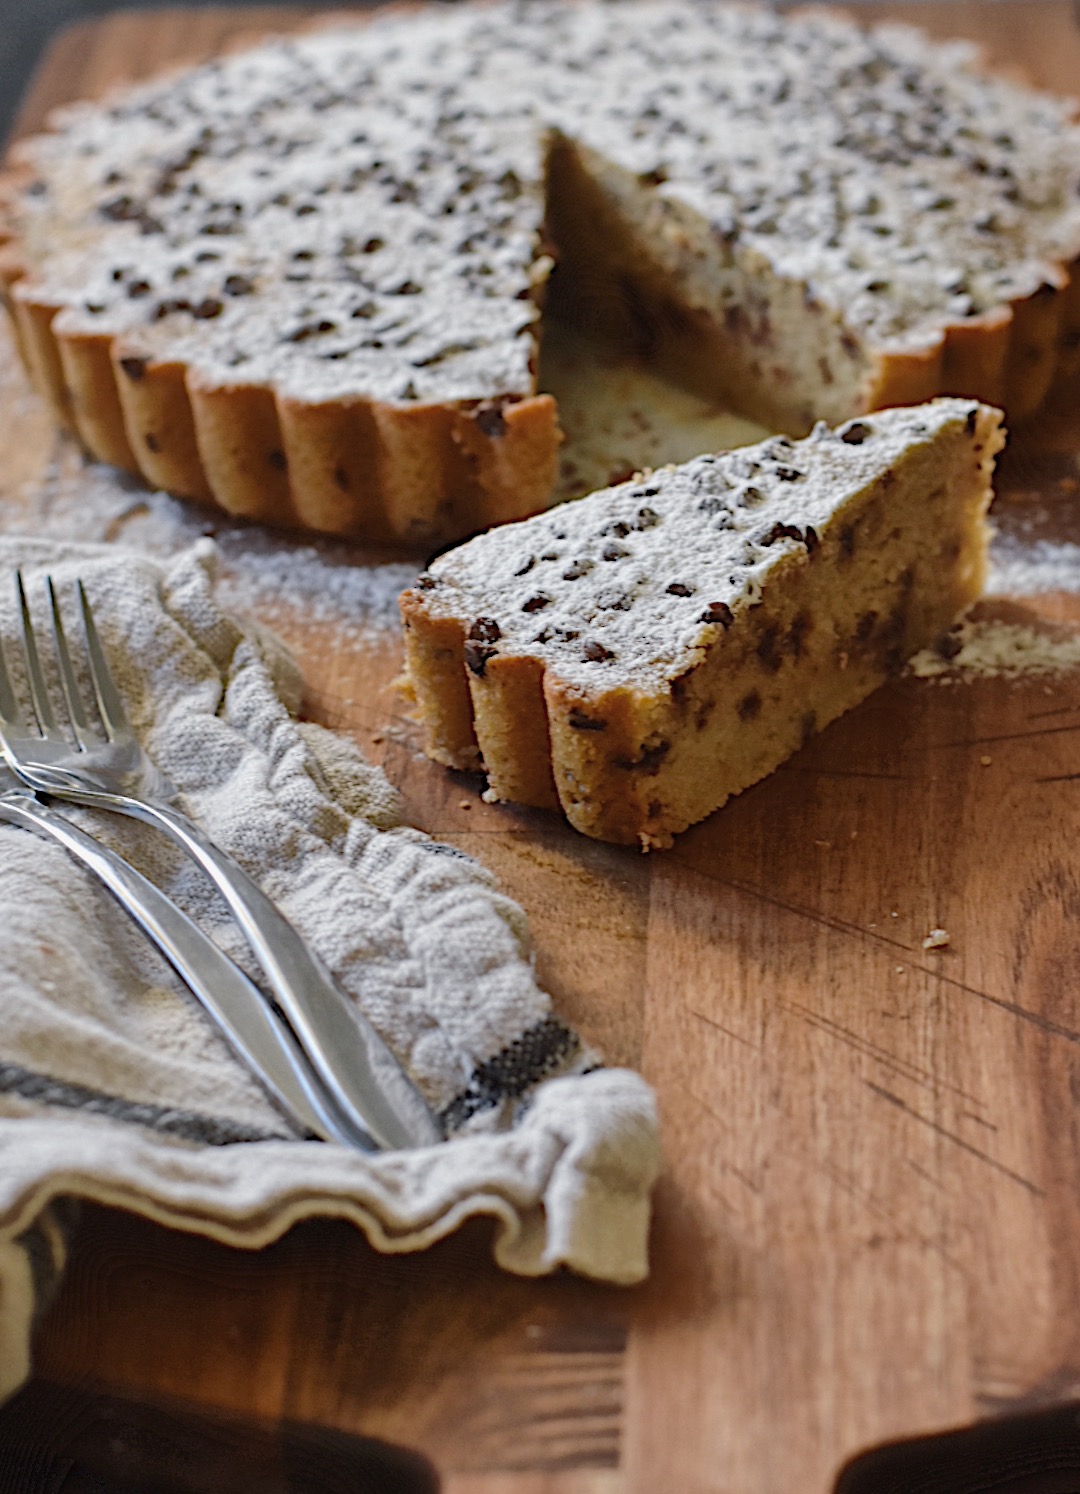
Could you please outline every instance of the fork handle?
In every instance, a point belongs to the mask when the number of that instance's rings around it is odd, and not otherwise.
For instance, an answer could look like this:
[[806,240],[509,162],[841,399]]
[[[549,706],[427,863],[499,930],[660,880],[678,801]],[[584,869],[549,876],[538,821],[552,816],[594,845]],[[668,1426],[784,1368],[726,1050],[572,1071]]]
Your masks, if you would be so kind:
[[250,876],[185,816],[168,805],[102,790],[84,791],[67,784],[48,791],[57,797],[127,815],[157,827],[195,861],[218,889],[247,939],[266,976],[267,982],[318,1076],[343,1117],[369,1135],[378,1148],[395,1149],[435,1144],[443,1139],[430,1109],[368,1019],[345,997],[319,958]]
[[369,1137],[366,1144],[333,1116],[291,1034],[270,1012],[261,994],[242,971],[177,906],[129,864],[29,793],[0,795],[0,819],[58,842],[101,882],[148,937],[220,1027],[235,1051],[293,1119],[317,1136],[370,1150],[374,1149]]

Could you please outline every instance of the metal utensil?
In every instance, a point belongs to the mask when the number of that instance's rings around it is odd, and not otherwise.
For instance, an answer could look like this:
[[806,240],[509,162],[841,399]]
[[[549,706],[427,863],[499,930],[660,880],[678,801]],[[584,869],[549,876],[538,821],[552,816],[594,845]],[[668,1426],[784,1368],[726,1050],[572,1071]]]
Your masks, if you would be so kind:
[[436,1120],[407,1075],[368,1020],[339,990],[326,968],[256,883],[182,813],[163,801],[176,792],[136,739],[106,658],[82,581],[78,585],[87,661],[102,729],[97,727],[81,692],[52,579],[46,578],[54,645],[73,745],[59,725],[51,705],[22,576],[15,573],[24,657],[35,720],[29,724],[22,714],[0,646],[0,752],[19,779],[37,793],[119,813],[151,824],[184,850],[218,889],[247,939],[290,1026],[341,1117],[383,1149],[432,1144],[442,1139]]
[[0,819],[57,842],[102,883],[149,938],[219,1026],[238,1056],[258,1077],[288,1115],[318,1137],[374,1150],[370,1137],[358,1138],[353,1129],[342,1124],[333,1114],[318,1083],[290,1031],[274,1015],[252,981],[170,899],[118,855],[63,817],[57,810],[39,801],[29,789],[13,786],[9,773],[0,769]]

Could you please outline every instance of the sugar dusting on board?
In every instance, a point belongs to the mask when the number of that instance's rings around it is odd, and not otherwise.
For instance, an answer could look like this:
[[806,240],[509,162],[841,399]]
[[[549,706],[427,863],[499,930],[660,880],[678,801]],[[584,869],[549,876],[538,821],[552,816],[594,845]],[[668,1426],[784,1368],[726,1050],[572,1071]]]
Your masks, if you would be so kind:
[[921,651],[908,664],[908,673],[918,678],[946,682],[992,677],[1013,679],[1061,674],[1080,667],[1080,633],[1050,624],[1037,626],[997,616],[977,616],[967,620],[932,648]]
[[29,495],[33,507],[25,527],[42,536],[92,542],[117,542],[154,555],[168,556],[204,537],[213,537],[221,558],[220,592],[229,607],[258,616],[272,625],[282,612],[301,615],[307,623],[332,625],[341,643],[357,643],[375,633],[396,634],[399,624],[396,597],[415,580],[421,561],[384,558],[341,541],[292,535],[238,522],[160,492],[148,492],[116,469],[82,463],[74,452],[64,451]]

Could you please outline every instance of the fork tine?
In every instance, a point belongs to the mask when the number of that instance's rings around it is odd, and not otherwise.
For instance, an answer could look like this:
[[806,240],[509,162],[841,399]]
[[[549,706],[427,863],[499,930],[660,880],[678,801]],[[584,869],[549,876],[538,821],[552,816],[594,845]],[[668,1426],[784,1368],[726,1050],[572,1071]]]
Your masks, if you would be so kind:
[[0,737],[5,728],[9,731],[21,735],[27,731],[25,719],[17,698],[7,664],[2,642],[0,640]]
[[53,740],[65,740],[54,715],[39,657],[32,621],[21,571],[16,569],[15,578],[20,611],[22,640],[33,709],[42,735]]
[[99,735],[90,722],[85,708],[68,645],[55,587],[51,576],[47,576],[45,582],[50,601],[53,638],[60,674],[63,695],[70,723],[79,748],[84,751],[98,744]]
[[91,675],[100,716],[108,739],[113,741],[130,736],[131,729],[121,696],[117,688],[98,633],[82,580],[77,583]]

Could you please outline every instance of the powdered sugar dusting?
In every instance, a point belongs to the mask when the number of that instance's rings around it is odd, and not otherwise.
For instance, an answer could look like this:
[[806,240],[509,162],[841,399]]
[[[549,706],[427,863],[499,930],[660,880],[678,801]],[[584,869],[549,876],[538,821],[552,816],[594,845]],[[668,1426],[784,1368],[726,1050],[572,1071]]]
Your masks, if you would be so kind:
[[272,625],[279,616],[298,616],[311,625],[331,625],[344,647],[374,633],[396,635],[399,626],[396,598],[416,578],[418,562],[383,556],[339,541],[290,535],[236,522],[160,492],[148,492],[124,474],[103,465],[84,465],[75,450],[64,445],[42,482],[30,483],[20,499],[27,508],[22,527],[42,536],[89,542],[117,542],[155,556],[168,556],[207,536],[214,538],[221,560],[220,594],[231,609],[260,616]]
[[919,678],[950,682],[992,677],[1012,679],[1061,674],[1080,667],[1080,634],[1056,628],[1039,628],[997,617],[979,617],[966,621],[947,636],[939,646],[921,651],[909,663],[907,672]]

